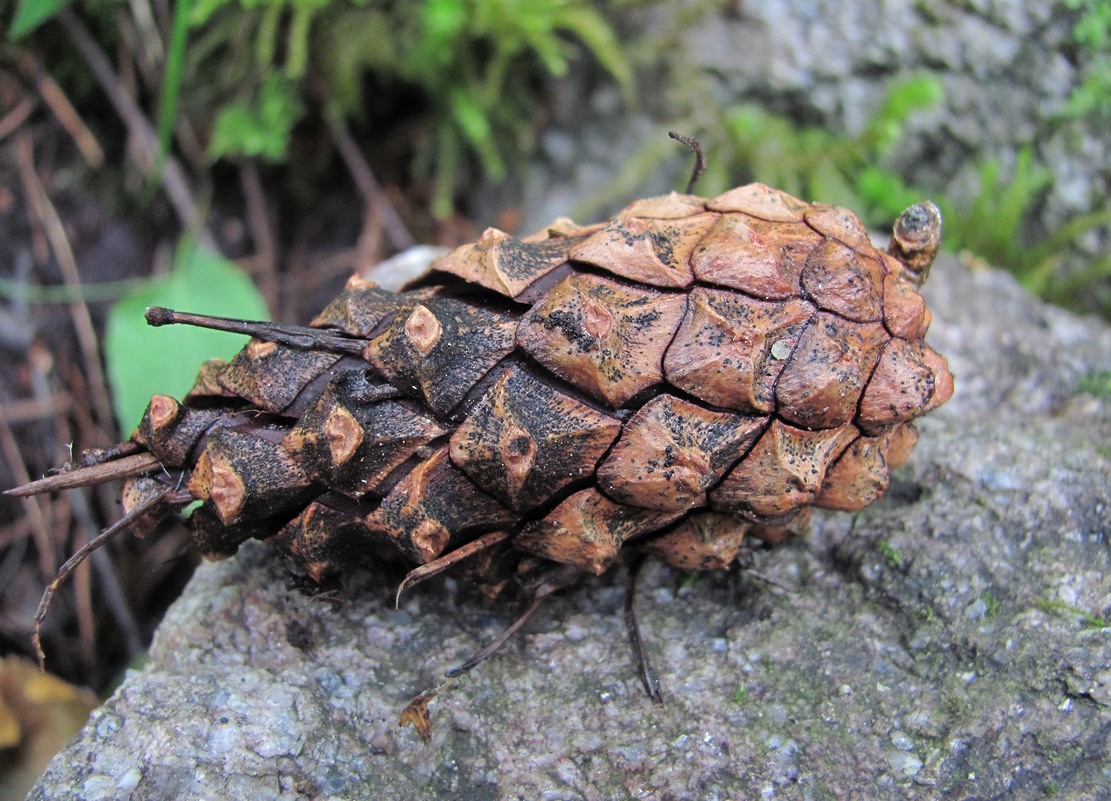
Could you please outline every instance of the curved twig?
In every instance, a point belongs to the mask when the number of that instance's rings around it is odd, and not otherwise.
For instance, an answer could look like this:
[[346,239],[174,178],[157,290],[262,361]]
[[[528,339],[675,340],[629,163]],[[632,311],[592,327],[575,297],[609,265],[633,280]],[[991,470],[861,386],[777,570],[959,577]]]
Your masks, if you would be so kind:
[[167,487],[161,492],[149,498],[88,542],[64,563],[44,592],[34,618],[34,626],[32,636],[32,644],[40,669],[45,669],[45,656],[41,642],[41,627],[53,598],[59,588],[79,565],[92,553],[144,516],[164,506],[178,505],[192,500],[193,496],[189,493]]
[[399,607],[400,597],[403,592],[415,585],[444,571],[453,565],[480,551],[493,546],[509,538],[509,532],[498,530],[488,533],[438,558],[409,571],[403,579],[398,588],[395,598],[395,608]]
[[696,157],[696,162],[692,171],[686,190],[687,195],[691,193],[698,179],[705,171],[707,167],[706,160],[698,140],[694,138],[685,136],[673,131],[669,131],[667,136],[685,145],[692,150]]

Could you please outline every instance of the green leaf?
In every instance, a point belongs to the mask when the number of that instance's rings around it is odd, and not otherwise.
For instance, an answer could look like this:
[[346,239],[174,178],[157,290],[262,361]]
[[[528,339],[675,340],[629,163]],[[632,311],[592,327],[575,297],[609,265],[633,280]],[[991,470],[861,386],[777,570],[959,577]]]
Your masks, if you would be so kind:
[[272,162],[281,162],[285,160],[293,127],[300,118],[304,109],[297,92],[297,85],[277,73],[272,73],[261,83],[254,104],[231,103],[221,108],[214,124],[208,153],[213,157],[234,156],[259,157]]
[[453,119],[468,142],[479,154],[486,172],[495,182],[505,177],[505,165],[497,149],[489,118],[476,97],[464,89],[460,88],[451,91],[448,99]]
[[907,185],[899,174],[875,165],[869,165],[863,169],[857,178],[856,191],[869,210],[867,222],[879,227],[888,225],[905,209],[923,199],[926,195],[918,190]]
[[245,337],[200,328],[172,326],[155,330],[146,325],[144,314],[148,307],[157,305],[191,312],[250,319],[267,319],[266,304],[248,277],[220,255],[192,246],[179,252],[176,265],[166,277],[116,303],[109,313],[104,345],[109,382],[112,390],[116,415],[122,431],[129,432],[139,421],[152,394],[167,394],[179,398],[190,389],[201,364],[209,357],[231,358],[245,343]]
[[30,33],[40,25],[54,16],[70,4],[71,0],[20,0],[19,6],[15,14],[9,29],[9,36],[12,40],[16,40]]

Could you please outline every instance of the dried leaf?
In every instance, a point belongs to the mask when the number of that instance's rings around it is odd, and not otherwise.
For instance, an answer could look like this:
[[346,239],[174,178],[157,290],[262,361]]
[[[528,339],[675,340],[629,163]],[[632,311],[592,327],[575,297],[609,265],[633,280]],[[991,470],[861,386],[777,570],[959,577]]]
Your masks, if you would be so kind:
[[428,708],[429,702],[437,696],[437,689],[433,689],[424,692],[412,699],[399,716],[398,727],[402,728],[407,725],[412,726],[417,733],[426,744],[431,741],[432,729],[432,720]]

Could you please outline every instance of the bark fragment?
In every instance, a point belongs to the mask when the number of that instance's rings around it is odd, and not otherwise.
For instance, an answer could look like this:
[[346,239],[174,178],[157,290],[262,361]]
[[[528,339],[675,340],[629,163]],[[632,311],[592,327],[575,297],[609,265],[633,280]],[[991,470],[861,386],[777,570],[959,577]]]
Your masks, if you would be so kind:
[[267,412],[280,413],[289,406],[308,382],[339,360],[340,355],[324,350],[305,350],[255,338],[248,343],[219,374],[217,381],[226,390]]
[[450,298],[436,297],[420,301],[411,301],[400,306],[386,329],[369,343],[363,355],[391,385],[421,400],[438,416],[447,416],[479,379],[513,350],[517,322],[512,317]]
[[355,275],[350,278],[341,293],[312,321],[311,326],[335,328],[353,336],[366,337],[396,311],[401,299],[398,294],[384,289],[372,282]]
[[377,508],[364,518],[367,526],[389,538],[400,552],[413,561],[422,564],[439,556],[453,541],[457,542],[465,532],[496,528],[510,523],[516,518],[513,512],[482,491],[451,463],[446,446],[417,465],[394,487]]
[[879,323],[855,323],[828,312],[819,312],[809,323],[781,374],[776,387],[777,412],[785,420],[807,428],[833,428],[844,425],[854,418],[861,395],[887,341],[886,333]]
[[311,491],[311,482],[296,458],[284,448],[278,440],[262,431],[243,432],[230,428],[219,428],[210,435],[193,471],[188,487],[194,497],[206,501],[205,505],[226,526],[239,522],[269,518],[293,511],[303,505],[306,493]]
[[165,395],[154,395],[132,439],[154,453],[167,466],[184,467],[195,446],[210,426],[226,413],[219,408],[190,408]]
[[801,274],[808,255],[823,239],[803,223],[774,222],[742,214],[727,214],[721,216],[702,240],[691,259],[694,275],[700,281],[739,290],[756,298],[767,300],[798,297]]
[[728,213],[736,213],[774,222],[792,223],[803,221],[808,204],[784,192],[759,183],[753,183],[727,191],[706,203],[707,208],[713,211]]
[[721,484],[710,493],[711,507],[719,511],[748,512],[759,517],[777,517],[812,503],[820,491],[828,466],[859,433],[853,426],[847,425],[825,430],[809,431],[775,420],[767,429],[745,459],[732,469]]
[[826,239],[808,255],[802,274],[802,288],[819,308],[839,315],[849,320],[864,323],[881,321],[883,314],[883,286],[885,274],[882,266],[877,260],[869,258],[833,239]]
[[862,437],[855,440],[828,469],[820,491],[815,500],[815,505],[824,508],[845,511],[859,511],[882,496],[888,485],[888,468],[885,456],[888,444],[886,437]]
[[522,241],[494,228],[488,228],[476,243],[462,246],[433,264],[431,270],[447,273],[480,285],[510,298],[516,297],[528,286],[567,260],[569,249],[583,237],[555,237],[533,242]]
[[754,525],[734,516],[713,512],[700,512],[687,518],[671,531],[648,542],[645,547],[650,552],[662,558],[676,569],[688,571],[699,570],[726,570],[736,559],[746,535]]
[[376,490],[389,474],[415,454],[418,449],[448,432],[433,419],[416,412],[406,404],[393,400],[376,400],[380,388],[390,386],[376,381],[366,370],[353,370],[341,374],[332,380],[315,405],[297,422],[284,441],[285,447],[300,458],[302,466],[312,478],[333,490],[357,497]]
[[[696,214],[688,217],[677,218],[668,216],[652,218],[620,215],[605,227],[572,248],[569,255],[572,259],[593,265],[622,278],[654,286],[680,288],[688,287],[694,277],[691,267],[691,254],[718,217],[713,214]],[[652,207],[643,210],[658,214],[674,213],[674,209]]]

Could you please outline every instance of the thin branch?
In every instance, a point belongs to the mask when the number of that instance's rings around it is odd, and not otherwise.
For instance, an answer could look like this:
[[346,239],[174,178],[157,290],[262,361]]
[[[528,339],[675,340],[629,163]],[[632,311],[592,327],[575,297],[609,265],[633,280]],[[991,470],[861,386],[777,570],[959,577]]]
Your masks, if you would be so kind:
[[17,51],[16,58],[22,72],[34,82],[39,95],[58,121],[70,136],[89,167],[98,168],[104,163],[104,152],[91,130],[87,127],[77,111],[60,86],[44,68],[37,57],[25,51]]
[[[45,581],[53,571],[54,559],[53,543],[47,519],[38,499],[27,497],[22,502],[25,516],[31,527],[39,557],[39,567]],[[16,480],[24,484],[30,481],[30,477],[25,466],[17,441],[7,420],[0,417],[0,446]]]
[[381,218],[373,206],[367,206],[365,210],[362,228],[356,246],[355,270],[361,275],[372,269],[374,265],[382,261],[382,243],[384,231]]
[[401,594],[406,590],[417,584],[442,572],[457,563],[480,551],[487,549],[509,538],[509,532],[498,530],[486,534],[473,541],[462,546],[447,554],[411,570],[404,578],[398,588],[395,598],[395,609],[399,606]]
[[0,420],[9,425],[50,418],[56,415],[65,413],[72,407],[72,400],[68,393],[53,394],[45,400],[33,399],[16,400],[6,401],[4,407],[0,411]]
[[181,324],[247,335],[297,348],[311,349],[318,348],[360,356],[367,345],[367,341],[311,327],[222,317],[181,312],[161,307],[149,307],[146,311],[146,321],[153,327],[175,324]]
[[121,458],[107,463],[73,469],[24,484],[20,486],[4,491],[4,494],[19,497],[26,497],[56,490],[69,489],[103,483],[110,480],[138,475],[152,471],[161,465],[158,457],[150,453],[142,453]]
[[[59,12],[58,18],[86,62],[98,83],[138,144],[147,163],[140,166],[148,173],[157,162],[158,141],[155,129],[132,98],[125,92],[107,57],[70,9]],[[167,195],[184,227],[197,230],[199,242],[213,250],[218,250],[214,239],[201,218],[187,177],[177,160],[168,155],[164,158],[162,179]]]
[[30,116],[37,104],[34,98],[30,95],[24,94],[11,110],[6,113],[0,120],[0,140],[4,139],[21,127]]
[[535,589],[529,605],[519,617],[505,629],[491,642],[459,666],[446,671],[445,676],[449,678],[455,678],[472,669],[492,655],[520,629],[538,609],[545,598],[569,585],[582,575],[582,569],[572,565],[561,565],[544,577]]
[[41,627],[56,592],[74,570],[91,554],[145,515],[153,513],[164,505],[173,505],[181,500],[172,489],[168,488],[148,499],[89,541],[63,564],[54,579],[45,590],[34,618],[34,627],[32,637],[32,644],[41,670],[45,668],[45,656],[41,643]]
[[543,600],[543,596],[536,596],[520,616],[500,633],[497,637],[463,663],[447,671],[445,675],[449,678],[455,678],[469,671],[488,658],[506,643],[530,618],[540,606]]
[[[77,625],[77,640],[82,660],[88,665],[96,664],[95,631],[96,627],[92,599],[92,578],[89,564],[81,563],[73,570],[73,588],[74,608]],[[80,553],[90,541],[86,527],[79,520],[73,528],[72,546]],[[77,490],[68,491],[71,512],[79,518],[73,505],[74,501],[87,508],[86,498]],[[93,525],[94,538],[98,528]]]
[[265,196],[256,163],[249,159],[240,164],[240,180],[246,203],[247,220],[258,258],[257,271],[259,278],[260,289],[271,313],[277,312],[279,305],[279,292],[276,267],[278,248],[275,240]]
[[61,270],[65,284],[75,293],[76,301],[68,305],[77,335],[86,373],[91,385],[91,398],[99,424],[107,430],[114,428],[109,389],[100,359],[98,338],[88,308],[81,295],[80,289],[81,283],[75,258],[63,225],[57,212],[36,173],[33,162],[33,147],[29,130],[24,129],[16,136],[16,155],[26,194],[34,197],[49,245]]
[[624,618],[630,642],[637,660],[638,674],[649,697],[656,704],[663,704],[660,685],[643,646],[636,609],[636,587],[644,557],[638,554],[630,565],[627,579]]
[[[128,660],[142,648],[139,624],[127,600],[113,561],[106,552],[99,550],[91,553],[91,566],[99,581],[99,594],[108,610],[109,617],[123,635],[125,652]],[[68,491],[77,529],[85,534],[85,539],[89,540],[90,533],[95,537],[99,529],[93,518],[86,495],[77,491]],[[87,602],[91,608],[91,595],[85,597],[78,586],[79,608]]]
[[356,143],[337,113],[333,113],[326,111],[324,115],[339,153],[349,170],[363,201],[380,219],[390,244],[399,251],[412,246],[417,243],[385,195]]
[[692,150],[696,157],[696,162],[693,168],[686,190],[687,195],[691,193],[698,179],[705,171],[707,166],[705,157],[698,140],[694,138],[685,136],[673,131],[669,131],[667,136],[685,145]]
[[21,128],[17,133],[14,149],[20,178],[24,188],[24,199],[26,204],[28,220],[31,228],[31,250],[34,263],[40,265],[48,262],[50,255],[50,245],[46,232],[45,211],[42,193],[35,190],[40,184],[34,170],[33,162],[30,152],[30,135],[27,128]]

